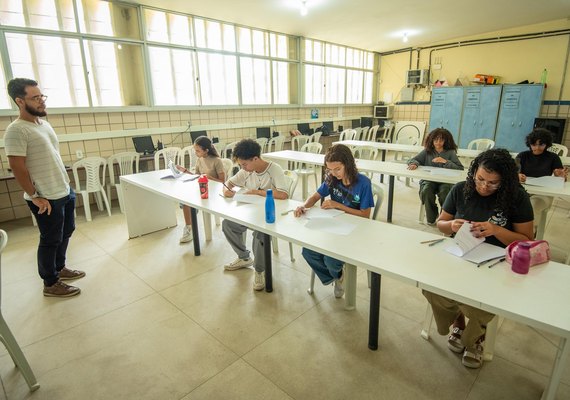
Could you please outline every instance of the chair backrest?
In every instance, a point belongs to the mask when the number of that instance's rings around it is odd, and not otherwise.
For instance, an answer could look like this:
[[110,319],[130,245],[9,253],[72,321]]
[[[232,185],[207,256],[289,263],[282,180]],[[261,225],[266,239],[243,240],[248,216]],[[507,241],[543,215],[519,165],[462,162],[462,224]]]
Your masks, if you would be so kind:
[[287,189],[288,187],[289,198],[292,198],[294,192],[296,188],[298,181],[298,177],[297,173],[291,170],[284,170],[283,172],[288,183]]
[[312,143],[311,142],[315,143],[319,143],[320,138],[322,134],[322,132],[320,131],[318,131],[309,136],[309,138],[308,143]]
[[368,160],[376,160],[379,151],[377,148],[370,146],[355,146],[353,153],[355,157],[356,158]]
[[361,127],[356,127],[358,128],[354,128],[355,133],[354,136],[354,140],[361,140],[361,133],[363,128]]
[[353,129],[347,129],[340,133],[339,141],[348,140],[354,140],[355,134],[356,136],[356,131]]
[[369,129],[366,135],[366,137],[363,137],[363,140],[370,141],[376,141],[376,135],[379,128],[379,125],[375,125]]
[[163,158],[164,160],[164,168],[167,168],[170,161],[174,163],[178,163],[179,154],[181,150],[179,147],[168,147],[157,151],[154,156],[154,165],[156,171],[160,170],[160,159]]
[[268,144],[268,139],[264,137],[260,137],[262,138],[256,138],[255,141],[260,145],[261,149],[261,153],[264,153],[266,148],[267,142]]
[[305,152],[313,153],[316,154],[320,154],[322,150],[322,144],[318,143],[308,143],[302,146],[300,151]]
[[368,133],[370,127],[368,126],[364,126],[366,127],[362,127],[362,129],[360,133],[360,140],[365,141],[367,137],[367,133]]
[[280,135],[270,139],[267,144],[267,152],[281,151],[283,148],[285,137]]
[[127,175],[135,173],[139,173],[139,164],[140,154],[136,152],[122,152],[113,155],[109,157],[107,161],[109,173],[110,182],[113,186],[115,183],[115,167],[114,169],[115,162],[118,166],[119,172],[118,176]]
[[230,159],[222,159],[222,163],[224,168],[225,178],[226,182],[232,174],[232,170],[234,166],[234,164],[232,160]]
[[[75,188],[77,192],[84,190],[90,193],[100,191],[105,184],[105,177],[107,162],[103,157],[87,157],[75,162],[72,166],[73,173],[75,184]],[[86,177],[85,188],[81,190],[81,185],[78,172],[79,168],[85,168]],[[101,181],[101,175],[103,178]]]
[[292,150],[296,151],[300,151],[302,147],[303,146],[308,143],[309,137],[305,135],[297,135],[299,136],[294,136],[291,141],[291,146]]
[[475,139],[470,142],[467,147],[470,150],[479,150],[484,151],[490,149],[494,147],[495,143],[493,140],[489,139]]
[[380,185],[377,183],[372,182],[372,190],[374,198],[374,202],[375,204],[373,212],[372,212],[370,217],[371,219],[379,221],[380,219],[380,212],[381,206],[385,196],[384,195],[384,188]]
[[218,142],[216,143],[212,143],[212,144],[216,150],[219,155],[221,156],[226,145],[226,144],[222,142]]
[[233,152],[233,150],[238,141],[234,141],[226,145],[220,154],[221,157],[224,158],[230,159]]
[[[181,149],[179,153],[177,162],[178,164],[183,166],[188,169],[193,170],[195,166],[197,161],[197,157],[195,152],[194,145],[190,145],[185,147]],[[186,166],[186,155],[188,154],[189,163]]]
[[553,152],[559,156],[560,157],[566,157],[568,154],[568,149],[566,146],[559,144],[554,143],[551,147],[548,148],[549,151]]
[[377,141],[381,142],[385,142],[387,143],[391,142],[392,138],[392,134],[394,130],[395,125],[391,125],[383,128],[381,136],[377,138]]

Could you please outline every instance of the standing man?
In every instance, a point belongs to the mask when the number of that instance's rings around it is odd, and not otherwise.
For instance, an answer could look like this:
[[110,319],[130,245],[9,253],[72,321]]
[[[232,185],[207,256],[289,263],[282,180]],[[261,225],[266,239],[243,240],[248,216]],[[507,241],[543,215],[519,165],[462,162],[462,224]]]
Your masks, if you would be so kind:
[[11,169],[18,183],[24,191],[24,197],[37,222],[40,233],[40,239],[37,255],[39,276],[44,280],[43,295],[50,297],[71,297],[79,294],[81,290],[62,281],[77,279],[85,276],[85,272],[65,268],[66,252],[70,238],[75,228],[74,214],[75,206],[75,194],[69,185],[69,179],[59,152],[59,146],[56,134],[50,124],[39,118],[47,116],[45,101],[47,97],[42,94],[36,81],[23,78],[14,78],[8,84],[8,93],[19,108],[19,117],[8,126],[4,137],[5,147]]

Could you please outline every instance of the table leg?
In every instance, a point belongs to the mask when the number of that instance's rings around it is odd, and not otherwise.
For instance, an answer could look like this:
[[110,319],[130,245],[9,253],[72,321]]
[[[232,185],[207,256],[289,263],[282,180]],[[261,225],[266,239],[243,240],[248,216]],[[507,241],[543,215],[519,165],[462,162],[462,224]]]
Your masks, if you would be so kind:
[[199,233],[197,217],[197,212],[195,208],[190,207],[190,211],[192,224],[193,242],[194,246],[194,252],[195,256],[200,256],[200,248]]
[[562,337],[559,342],[557,354],[556,354],[553,367],[547,386],[544,391],[541,400],[555,400],[556,394],[564,368],[570,354],[570,348],[567,344],[567,338]]
[[369,338],[368,345],[369,349],[374,350],[378,350],[379,323],[380,303],[381,275],[371,271],[371,287],[370,300],[369,323]]
[[262,234],[263,236],[262,240],[263,240],[264,255],[265,273],[265,289],[268,293],[273,291],[272,278],[272,268],[271,245],[271,236],[267,234]]
[[357,270],[356,266],[349,264],[345,264],[345,275],[344,279],[345,285],[345,310],[354,310],[356,307],[356,296],[357,274]]
[[[381,161],[383,161],[384,163],[386,156],[386,150],[381,150]],[[384,181],[384,174],[380,174],[380,183],[383,183]]]
[[387,222],[390,223],[392,222],[393,202],[394,192],[395,177],[392,175],[390,175],[389,178],[388,198],[387,213]]

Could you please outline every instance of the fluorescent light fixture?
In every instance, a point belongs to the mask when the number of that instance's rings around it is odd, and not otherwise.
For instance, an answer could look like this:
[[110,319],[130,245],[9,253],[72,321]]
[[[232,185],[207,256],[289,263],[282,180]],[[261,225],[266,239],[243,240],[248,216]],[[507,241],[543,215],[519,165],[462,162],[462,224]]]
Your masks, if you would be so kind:
[[404,43],[407,43],[409,39],[408,40],[408,35],[406,32],[403,34],[403,38],[402,39]]
[[306,4],[306,0],[302,0],[301,3],[300,12],[301,16],[306,16],[308,14],[308,10]]

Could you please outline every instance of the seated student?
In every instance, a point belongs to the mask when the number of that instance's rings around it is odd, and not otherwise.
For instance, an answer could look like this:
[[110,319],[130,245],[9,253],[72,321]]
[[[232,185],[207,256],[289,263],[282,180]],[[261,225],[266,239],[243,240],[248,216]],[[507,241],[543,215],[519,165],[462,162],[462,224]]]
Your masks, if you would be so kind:
[[553,140],[551,132],[543,128],[537,128],[526,136],[526,146],[530,149],[520,153],[516,156],[517,163],[520,165],[519,178],[520,182],[524,183],[527,177],[538,177],[555,175],[567,179],[568,170],[563,167],[560,157],[547,149],[553,145]]
[[[420,166],[424,166],[463,170],[464,168],[457,156],[457,146],[454,141],[452,134],[446,129],[442,128],[435,128],[428,136],[425,141],[424,148],[420,153],[408,161],[408,169],[413,170]],[[434,225],[439,212],[436,202],[436,194],[440,205],[444,204],[445,199],[453,185],[448,183],[435,182],[426,180],[420,180],[420,187],[419,192],[420,198],[425,207],[426,213],[426,217],[428,225]]]
[[[295,216],[299,217],[320,200],[330,195],[330,199],[324,200],[320,206],[324,209],[337,209],[353,215],[368,218],[374,203],[370,179],[364,175],[358,172],[352,152],[346,145],[338,144],[329,148],[325,154],[326,176],[325,181],[312,196],[307,199],[303,205],[295,210]],[[344,262],[303,247],[302,255],[324,285],[328,285],[334,282],[334,294],[337,299],[344,295],[343,283],[343,268]]]
[[[233,197],[235,192],[229,189],[240,187],[247,190],[244,194],[256,195],[265,197],[267,189],[272,189],[274,199],[287,199],[289,194],[286,180],[282,168],[277,164],[265,161],[260,157],[261,147],[256,141],[249,139],[243,139],[235,145],[232,155],[242,169],[225,183],[229,187],[224,189],[224,196]],[[254,260],[250,256],[250,252],[246,247],[244,233],[247,227],[225,219],[222,224],[222,230],[228,241],[238,256],[234,261],[225,265],[224,269],[230,271],[248,267],[254,265],[255,271],[253,289],[258,291],[265,289],[265,266],[262,261],[264,252],[261,232],[253,231],[253,246]]]
[[[199,136],[194,143],[194,148],[197,158],[198,156],[194,172],[188,170],[182,166],[178,165],[175,167],[179,170],[186,173],[202,174],[206,175],[208,179],[220,182],[224,182],[226,178],[222,161],[211,141],[207,136]],[[180,243],[186,243],[193,240],[190,212],[190,207],[184,205],[182,206],[185,223],[180,241]]]
[[[469,169],[466,181],[455,184],[447,197],[437,223],[438,230],[448,235],[455,234],[465,222],[472,221],[471,231],[475,237],[484,237],[487,243],[504,247],[517,240],[531,240],[533,236],[533,213],[528,195],[518,182],[516,164],[507,150],[501,149],[492,149],[481,153],[474,160]],[[482,365],[483,344],[487,325],[495,315],[462,303],[424,290],[423,294],[431,305],[439,334],[448,335],[448,348],[455,353],[463,353],[462,362],[465,367],[478,368]],[[465,316],[470,321],[465,324]]]

